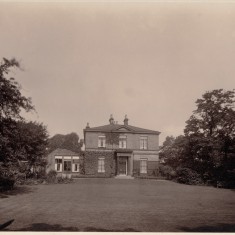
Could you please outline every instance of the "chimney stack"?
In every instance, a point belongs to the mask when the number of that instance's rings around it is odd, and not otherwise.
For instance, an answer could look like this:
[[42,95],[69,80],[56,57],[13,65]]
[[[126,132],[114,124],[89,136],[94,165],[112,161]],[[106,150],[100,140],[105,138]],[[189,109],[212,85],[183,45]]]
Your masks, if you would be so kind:
[[114,119],[112,114],[111,113],[110,118],[109,120],[110,124],[114,124]]
[[87,123],[86,129],[89,128],[90,128],[89,123]]
[[127,115],[125,115],[124,124],[124,125],[128,125],[128,122],[129,118],[128,120]]

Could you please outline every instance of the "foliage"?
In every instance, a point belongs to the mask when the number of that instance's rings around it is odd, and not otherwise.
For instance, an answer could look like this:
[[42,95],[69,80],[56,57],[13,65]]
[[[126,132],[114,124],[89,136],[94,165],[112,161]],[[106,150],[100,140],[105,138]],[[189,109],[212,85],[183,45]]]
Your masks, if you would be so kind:
[[16,143],[20,146],[17,146],[21,151],[18,156],[18,159],[27,161],[29,166],[34,168],[35,172],[38,165],[39,166],[45,166],[46,164],[45,153],[46,151],[48,134],[46,128],[42,123],[32,122],[26,122],[22,121],[17,123],[18,125],[18,135],[16,138],[15,144]]
[[15,180],[11,178],[1,177],[0,175],[0,191],[11,190],[12,190],[15,183]]
[[17,67],[19,68],[20,66],[18,62],[14,59],[8,60],[5,58],[3,58],[3,62],[0,65],[0,122],[4,119],[21,119],[20,113],[23,108],[25,111],[29,111],[34,109],[33,105],[32,107],[31,99],[26,97],[22,95],[20,91],[21,87],[15,80],[14,78],[9,78],[8,80],[7,76],[9,73],[11,68]]
[[[160,152],[160,157],[164,163],[174,168],[180,167],[186,169],[190,169],[192,172],[188,170],[181,171],[190,177],[195,176],[195,171],[205,183],[209,181],[216,182],[218,181],[225,182],[231,181],[230,178],[229,172],[233,172],[235,168],[235,112],[234,108],[235,98],[235,91],[226,91],[219,89],[204,93],[201,98],[196,101],[197,108],[186,123],[186,125],[183,136],[175,137],[167,137],[166,141],[164,142]],[[179,178],[179,181],[183,182],[188,180]]]
[[199,174],[195,171],[191,170],[193,169],[187,168],[182,168],[180,167],[176,169],[177,182],[178,181],[180,183],[192,185],[202,184],[203,183],[201,178]]
[[[35,110],[30,99],[22,95],[19,83],[9,76],[11,69],[20,67],[19,63],[14,59],[8,60],[3,57],[3,61],[0,65],[0,161],[1,167],[5,169],[8,172],[7,179],[12,177],[17,178],[17,174],[19,174],[23,171],[28,171],[31,167],[35,168],[36,167],[45,165],[44,157],[47,140],[47,132],[45,127],[41,124],[34,122],[26,122],[21,115],[21,111],[23,110],[27,112]],[[23,169],[21,165],[22,161],[27,162],[28,166]]]
[[235,153],[234,149],[235,139],[235,112],[234,108],[235,98],[235,91],[224,91],[221,89],[218,90],[214,90],[210,92],[206,92],[202,97],[203,98],[196,101],[197,107],[190,119],[186,122],[185,135],[193,146],[191,153],[191,157],[195,163],[193,168],[203,175],[209,175],[214,180],[226,180],[227,176],[226,171],[235,169]]
[[162,163],[159,167],[159,170],[160,174],[168,179],[172,179],[175,178],[176,174],[175,170],[170,166],[168,165],[162,165]]
[[111,132],[109,132],[105,134],[106,139],[106,143],[112,145],[112,146],[114,145],[118,145],[119,143],[119,133]]
[[57,182],[57,177],[56,179],[57,173],[55,170],[51,170],[47,173],[46,177],[46,181],[49,183],[53,183]]
[[172,136],[169,137],[169,136],[166,137],[166,141],[163,142],[163,146],[161,147],[160,154],[159,153],[160,158],[164,163],[164,164],[176,169],[176,167],[180,166],[183,164],[184,164],[182,156],[184,156],[188,154],[188,147],[187,149],[188,142],[184,135],[183,137],[182,135],[175,138]]
[[[22,120],[14,121],[4,120],[1,129],[1,134],[2,138],[0,152],[0,160],[6,167],[9,166],[12,168],[18,167],[20,173],[24,169],[26,171],[32,168],[36,172],[38,168],[46,166],[45,154],[47,145],[47,131],[45,126],[40,123],[32,122],[26,122]],[[23,162],[28,163],[23,165]]]
[[14,174],[11,173],[13,172],[9,172],[8,169],[0,164],[0,191],[3,190],[3,191],[12,189],[15,183],[15,179]]
[[68,177],[62,178],[64,177],[58,177],[57,179],[57,183],[62,184],[72,183],[73,181],[73,179],[71,178],[66,178]]
[[49,138],[48,143],[48,151],[49,153],[53,151],[58,148],[61,148],[70,150],[76,152],[81,152],[81,148],[83,145],[83,140],[81,139],[79,143],[79,136],[75,133],[71,133],[66,135],[58,134],[54,135],[53,137]]

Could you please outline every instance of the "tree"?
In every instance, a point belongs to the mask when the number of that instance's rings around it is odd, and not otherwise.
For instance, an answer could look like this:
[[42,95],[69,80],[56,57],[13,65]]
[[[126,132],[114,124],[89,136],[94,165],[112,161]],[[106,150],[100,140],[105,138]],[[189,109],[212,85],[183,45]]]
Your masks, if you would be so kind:
[[19,171],[20,167],[20,161],[24,160],[28,162],[30,166],[34,166],[38,164],[42,164],[42,160],[45,153],[47,137],[47,132],[45,127],[41,124],[34,122],[26,122],[24,118],[21,115],[21,111],[24,110],[28,112],[34,109],[30,98],[23,96],[21,92],[21,88],[20,84],[16,82],[14,78],[9,77],[10,70],[15,67],[20,68],[19,63],[14,59],[8,60],[3,57],[3,61],[0,65],[0,169],[0,173],[5,172],[4,175],[9,176]]
[[223,89],[219,89],[204,93],[202,97],[196,101],[197,107],[190,119],[185,123],[187,124],[184,131],[185,135],[189,140],[192,146],[191,150],[193,161],[199,163],[194,165],[194,169],[198,165],[200,166],[201,174],[206,174],[217,179],[221,179],[226,180],[226,171],[235,169],[235,154],[234,150],[235,130],[235,112],[234,108],[235,100],[235,91],[224,91]]
[[20,152],[18,158],[19,160],[23,160],[28,162],[28,165],[34,169],[45,166],[46,162],[46,155],[45,155],[48,142],[48,135],[46,127],[41,123],[34,122],[30,122],[20,121],[16,124],[18,125],[17,131],[18,129],[18,134],[15,138],[15,143],[17,143],[18,144],[17,149],[21,151]]
[[80,152],[83,145],[83,140],[81,139],[79,143],[79,136],[75,133],[71,133],[66,135],[58,134],[57,134],[50,138],[48,142],[48,152],[52,152],[54,150],[58,148],[62,148],[70,150],[76,152]]
[[188,142],[186,137],[182,135],[181,135],[177,137],[176,138],[172,136],[167,136],[165,141],[164,141],[160,151],[160,158],[165,164],[166,165],[170,166],[174,169],[175,169],[179,166],[186,165],[186,161],[182,161],[185,160],[185,156],[189,156],[188,151]]
[[20,66],[18,62],[14,59],[8,60],[5,58],[3,58],[3,62],[0,65],[0,122],[4,119],[22,119],[20,113],[23,108],[26,111],[34,110],[34,107],[32,105],[31,99],[26,97],[22,95],[20,91],[21,87],[15,80],[15,79],[11,77],[8,80],[7,75],[9,74],[10,70],[10,69],[15,67],[20,68]]

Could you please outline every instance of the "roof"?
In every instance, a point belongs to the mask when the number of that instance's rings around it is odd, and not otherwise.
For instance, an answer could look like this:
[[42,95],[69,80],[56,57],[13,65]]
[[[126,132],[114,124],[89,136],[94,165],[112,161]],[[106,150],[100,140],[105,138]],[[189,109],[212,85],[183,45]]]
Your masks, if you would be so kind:
[[56,156],[54,155],[61,156],[78,156],[79,154],[70,150],[58,148],[56,149],[49,154],[50,155],[52,155]]
[[159,135],[160,133],[160,132],[152,130],[141,128],[129,125],[111,124],[106,125],[97,127],[88,128],[84,129],[84,132],[113,132],[124,133],[128,132],[132,133],[149,134],[155,134]]

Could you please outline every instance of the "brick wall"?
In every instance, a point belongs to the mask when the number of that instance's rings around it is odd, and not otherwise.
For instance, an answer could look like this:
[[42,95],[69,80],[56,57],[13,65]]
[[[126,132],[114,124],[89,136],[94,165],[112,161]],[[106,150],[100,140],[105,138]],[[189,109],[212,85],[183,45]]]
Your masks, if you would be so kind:
[[[115,175],[116,161],[115,163],[114,152],[112,151],[108,151],[110,152],[104,151],[86,151],[85,154],[84,163],[85,175],[96,176],[98,176],[111,177]],[[98,158],[100,157],[104,158],[104,162],[105,162],[104,166],[105,168],[105,172],[103,173],[98,173]]]
[[[127,147],[128,149],[139,150],[140,148],[140,137],[143,136],[147,136],[148,138],[148,150],[153,150],[157,151],[159,148],[159,135],[153,134],[142,134],[124,133],[118,133],[127,137]],[[99,132],[86,132],[85,137],[85,143],[86,149],[98,149],[98,136],[105,136],[105,133]],[[106,140],[106,148],[104,149],[119,149],[119,147],[118,143],[116,144],[109,144]]]

